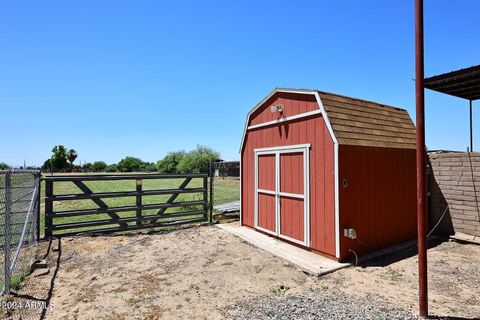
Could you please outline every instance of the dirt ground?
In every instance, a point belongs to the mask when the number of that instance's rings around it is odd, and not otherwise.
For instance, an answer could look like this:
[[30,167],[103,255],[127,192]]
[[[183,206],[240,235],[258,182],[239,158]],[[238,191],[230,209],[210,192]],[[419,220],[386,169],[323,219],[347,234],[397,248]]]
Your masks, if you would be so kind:
[[[200,226],[165,233],[118,236],[76,237],[61,240],[61,253],[50,250],[49,261],[51,272],[48,276],[28,277],[18,293],[17,301],[49,301],[49,308],[41,315],[38,308],[29,311],[18,309],[11,312],[12,317],[56,319],[171,319],[181,318],[212,319],[232,318],[238,309],[251,307],[257,297],[270,297],[283,298],[321,295],[321,299],[330,299],[341,293],[375,303],[377,299],[394,308],[399,308],[415,314],[417,297],[415,248],[368,262],[362,266],[347,268],[319,278],[305,274],[279,259],[248,244],[236,237],[214,226]],[[429,260],[430,312],[437,316],[473,318],[480,315],[480,246],[453,242],[435,243],[429,250]],[[41,250],[47,250],[45,243]]]

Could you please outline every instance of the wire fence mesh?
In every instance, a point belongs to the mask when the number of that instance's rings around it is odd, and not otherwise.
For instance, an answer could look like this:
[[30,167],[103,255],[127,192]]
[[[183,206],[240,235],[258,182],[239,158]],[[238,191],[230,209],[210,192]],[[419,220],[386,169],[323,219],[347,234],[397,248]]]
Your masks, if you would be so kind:
[[211,179],[211,191],[213,196],[211,200],[213,208],[213,212],[214,216],[228,216],[233,217],[237,216],[240,211],[240,163],[237,161],[225,161],[221,162],[212,162],[210,171]]
[[11,287],[17,287],[23,279],[29,272],[32,264],[35,258],[37,241],[37,228],[39,209],[39,195],[40,175],[40,171],[20,170],[0,170],[0,249],[1,247],[0,257],[2,264],[0,275],[0,287],[3,293],[9,294]]

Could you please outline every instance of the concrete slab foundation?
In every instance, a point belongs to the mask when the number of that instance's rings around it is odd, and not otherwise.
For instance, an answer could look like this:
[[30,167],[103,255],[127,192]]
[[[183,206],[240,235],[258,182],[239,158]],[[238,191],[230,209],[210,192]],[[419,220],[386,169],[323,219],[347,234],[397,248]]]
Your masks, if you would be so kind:
[[235,223],[217,224],[217,227],[235,235],[254,246],[266,251],[275,256],[295,266],[301,270],[316,276],[324,275],[349,266],[352,264],[346,263],[339,263],[335,261],[314,253],[261,233],[249,228],[240,226],[239,222],[233,222]]

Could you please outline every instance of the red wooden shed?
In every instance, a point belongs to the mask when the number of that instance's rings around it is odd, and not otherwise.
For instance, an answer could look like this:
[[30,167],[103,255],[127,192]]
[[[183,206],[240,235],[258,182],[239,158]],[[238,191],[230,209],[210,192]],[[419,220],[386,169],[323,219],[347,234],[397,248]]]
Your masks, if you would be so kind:
[[313,90],[276,88],[248,113],[241,145],[241,224],[265,233],[277,237],[340,261],[352,257],[352,251],[360,255],[413,239],[416,235],[416,190],[415,127],[406,110],[364,100]]

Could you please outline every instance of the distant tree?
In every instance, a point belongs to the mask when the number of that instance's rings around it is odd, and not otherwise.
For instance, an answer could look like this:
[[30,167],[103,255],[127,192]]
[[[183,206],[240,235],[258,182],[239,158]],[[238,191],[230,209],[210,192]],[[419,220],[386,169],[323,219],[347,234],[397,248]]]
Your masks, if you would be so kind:
[[54,146],[52,150],[51,163],[52,167],[57,170],[62,170],[68,168],[68,161],[67,150],[63,145]]
[[83,167],[84,170],[92,170],[93,168],[93,164],[88,162],[86,163],[84,163],[82,167]]
[[70,163],[71,170],[72,168],[73,170],[73,162],[77,159],[78,155],[76,151],[77,150],[71,149],[67,151],[67,158]]
[[157,171],[157,167],[156,167],[155,163],[149,162],[144,162],[143,166],[141,167],[142,171],[151,172]]
[[101,171],[106,169],[107,165],[104,161],[95,161],[92,165],[92,169],[96,171]]
[[118,171],[117,165],[115,164],[111,164],[113,165],[109,165],[104,169],[108,172],[114,172]]
[[51,160],[52,159],[47,159],[42,166],[42,169],[45,170],[50,170],[52,169]]
[[183,151],[178,151],[170,152],[162,159],[158,161],[156,165],[159,172],[162,173],[177,173],[177,167],[179,163],[183,158],[185,156],[186,152],[182,150]]
[[220,158],[220,153],[208,147],[204,146],[198,145],[196,149],[189,152],[182,158],[177,167],[178,172],[183,173],[208,173],[209,163]]
[[0,162],[0,170],[5,170],[10,169],[10,166],[7,164],[3,162]]
[[126,156],[128,157],[123,158],[117,165],[118,170],[122,172],[129,172],[133,171],[142,170],[144,166],[145,163],[140,159],[135,157],[130,156]]

